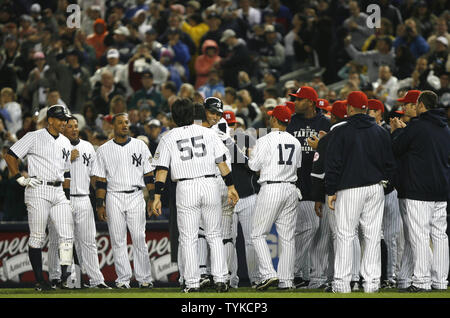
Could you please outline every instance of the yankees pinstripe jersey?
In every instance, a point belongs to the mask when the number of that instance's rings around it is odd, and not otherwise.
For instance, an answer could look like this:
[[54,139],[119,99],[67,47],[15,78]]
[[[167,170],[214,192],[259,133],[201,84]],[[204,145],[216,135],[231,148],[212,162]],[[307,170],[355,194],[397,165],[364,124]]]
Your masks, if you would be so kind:
[[70,170],[70,152],[72,147],[68,138],[61,134],[56,138],[51,135],[46,128],[44,128],[36,131],[29,132],[13,145],[10,149],[17,157],[21,159],[27,156],[28,162],[28,174],[41,180],[50,181],[64,181],[64,173]]
[[96,157],[96,153],[92,145],[88,142],[80,139],[76,145],[72,144],[73,148],[71,149],[77,149],[79,152],[79,157],[72,161],[70,169],[71,174],[70,193],[73,195],[89,195],[90,179],[92,175],[92,167]]
[[297,139],[287,132],[279,131],[273,131],[268,134],[258,139],[254,148],[250,155],[249,168],[255,171],[261,171],[258,183],[262,184],[267,181],[297,182],[297,170],[301,165],[301,147],[300,143]]
[[145,185],[143,177],[146,174],[154,170],[150,163],[152,158],[149,149],[143,141],[135,138],[129,137],[127,141],[122,144],[117,143],[113,138],[98,148],[97,153],[97,157],[94,162],[92,174],[101,178],[106,178],[107,182],[107,191],[117,192],[120,191],[129,191],[138,188],[143,188]]
[[216,163],[222,162],[228,150],[227,149],[214,130],[194,124],[172,129],[165,135],[161,139],[152,162],[153,167],[162,167],[171,169],[171,179],[174,181],[184,178],[196,178],[208,175],[216,175]]

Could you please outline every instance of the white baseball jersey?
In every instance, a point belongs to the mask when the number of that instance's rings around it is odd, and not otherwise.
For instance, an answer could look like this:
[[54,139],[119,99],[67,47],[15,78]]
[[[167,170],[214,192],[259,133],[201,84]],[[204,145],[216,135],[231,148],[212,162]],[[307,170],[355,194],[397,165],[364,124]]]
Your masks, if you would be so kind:
[[117,143],[113,138],[98,148],[97,153],[97,158],[94,162],[93,170],[92,174],[101,178],[106,178],[107,182],[107,192],[113,192],[128,191],[137,188],[141,188],[145,187],[143,176],[148,173],[154,170],[150,163],[152,158],[149,149],[143,141],[130,137],[125,143],[121,144]]
[[70,193],[73,195],[89,195],[90,179],[92,175],[93,165],[96,159],[96,153],[92,144],[84,140],[80,139],[78,144],[72,146],[72,149],[77,149],[79,153],[79,157],[72,162],[70,169],[71,174]]
[[255,171],[261,171],[258,183],[262,184],[267,181],[297,182],[297,170],[301,165],[301,151],[295,151],[300,145],[299,141],[289,133],[281,131],[273,131],[268,134],[258,139],[254,148],[250,155],[249,168]]
[[29,132],[13,145],[10,149],[22,160],[27,155],[28,163],[28,174],[41,180],[52,181],[64,181],[64,173],[70,169],[70,152],[72,147],[68,138],[61,134],[56,138],[51,135],[46,128],[35,131]]
[[165,135],[161,139],[156,150],[152,163],[153,168],[159,166],[171,169],[171,177],[172,181],[176,181],[185,178],[193,179],[207,175],[216,175],[216,171],[217,167],[216,162],[222,162],[228,150],[213,130],[197,125],[191,125],[172,129]]

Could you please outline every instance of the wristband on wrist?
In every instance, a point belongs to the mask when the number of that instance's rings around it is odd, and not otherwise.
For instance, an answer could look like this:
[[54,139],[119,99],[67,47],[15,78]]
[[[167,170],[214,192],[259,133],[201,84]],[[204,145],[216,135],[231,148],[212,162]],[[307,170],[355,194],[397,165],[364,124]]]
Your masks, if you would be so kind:
[[164,190],[165,184],[163,182],[159,181],[155,182],[155,189],[154,193],[158,195],[161,195]]
[[97,209],[99,207],[103,207],[105,202],[105,199],[103,198],[97,198],[96,201],[96,205]]
[[155,176],[144,176],[144,182],[146,185],[154,183],[155,178],[153,177]]
[[17,174],[12,177],[12,178],[16,180],[22,176],[20,175],[22,174],[18,173]]
[[227,187],[230,186],[234,185],[233,178],[232,179],[232,174],[231,172],[226,175],[227,176],[222,176],[223,179]]

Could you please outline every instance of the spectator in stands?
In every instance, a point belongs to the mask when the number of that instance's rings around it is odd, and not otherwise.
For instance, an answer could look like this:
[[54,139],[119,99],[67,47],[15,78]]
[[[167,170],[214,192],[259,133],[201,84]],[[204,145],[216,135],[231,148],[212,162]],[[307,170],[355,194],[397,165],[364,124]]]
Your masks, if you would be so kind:
[[188,34],[193,41],[196,47],[196,52],[198,52],[200,48],[200,41],[203,36],[209,31],[209,27],[203,20],[199,13],[193,13],[187,17],[186,21],[183,20],[181,30]]
[[396,103],[397,99],[397,95],[398,85],[397,87],[398,80],[394,75],[393,77],[390,67],[385,65],[379,66],[379,75],[377,81],[373,83],[375,98],[383,102],[385,107],[390,112],[392,108]]
[[430,8],[428,8],[428,4],[423,0],[421,0],[416,4],[412,19],[415,21],[420,34],[426,39],[430,36],[432,32],[437,19],[437,17],[432,13]]
[[152,28],[146,31],[143,43],[145,45],[148,47],[152,56],[158,57],[160,56],[160,52],[163,45],[157,40],[158,38],[158,34],[156,28]]
[[250,64],[250,57],[249,52],[245,43],[243,40],[236,37],[236,33],[232,29],[228,29],[223,32],[220,42],[225,43],[228,47],[228,53],[226,57],[222,58],[219,64],[223,74],[224,85],[234,87],[232,88],[237,88],[239,84],[238,79],[238,75],[239,71],[244,71],[248,73],[249,68]]
[[400,80],[410,76],[410,75],[414,69],[414,66],[416,61],[414,57],[408,48],[404,45],[395,48],[395,68],[394,75]]
[[147,13],[145,10],[141,9],[137,11],[136,10],[135,14],[131,20],[137,30],[139,39],[143,40],[147,31],[153,28],[152,27],[152,26],[147,19]]
[[428,43],[430,47],[430,49],[429,53],[432,54],[434,51],[436,47],[435,45],[437,38],[441,37],[445,37],[450,44],[450,33],[447,32],[448,28],[448,25],[446,19],[441,17],[441,18],[437,19],[435,25],[435,29],[434,31],[427,40]]
[[177,92],[181,86],[183,81],[182,81],[180,73],[184,73],[184,69],[180,69],[179,65],[174,63],[173,61],[174,55],[173,51],[167,48],[162,48],[161,51],[160,59],[160,63],[167,69],[169,73],[168,80],[169,80],[175,83]]
[[261,11],[257,8],[251,6],[251,1],[249,0],[239,0],[239,7],[237,11],[238,16],[246,23],[251,27],[254,25],[260,24],[262,20],[261,17]]
[[150,5],[149,13],[149,17],[148,19],[151,24],[153,28],[152,29],[156,30],[157,34],[159,35],[163,33],[166,29],[168,24],[168,13],[164,8],[161,3],[157,1],[153,1]]
[[208,74],[208,79],[206,83],[198,88],[198,92],[201,93],[204,98],[212,97],[217,95],[218,92],[223,97],[225,94],[225,87],[223,83],[220,79],[219,72],[216,68],[211,68]]
[[368,37],[365,41],[361,50],[362,51],[368,51],[372,50],[376,48],[376,43],[379,38],[384,36],[388,36],[391,40],[392,42],[396,39],[393,35],[393,29],[392,24],[389,20],[385,18],[381,18],[380,23],[380,28],[375,28],[374,33]]
[[378,5],[380,6],[381,16],[382,18],[386,18],[391,22],[393,26],[393,30],[396,30],[398,25],[402,24],[404,19],[406,19],[410,16],[404,16],[397,7],[391,4],[389,0],[379,0]]
[[123,95],[116,95],[111,99],[110,106],[110,110],[109,114],[114,115],[120,113],[126,113],[127,111],[127,104],[125,99]]
[[266,25],[264,31],[265,45],[260,48],[258,52],[258,67],[263,73],[265,69],[275,69],[280,72],[281,72],[282,67],[285,60],[285,50],[282,44],[278,41],[277,34],[273,25]]
[[213,11],[208,13],[206,18],[206,22],[209,28],[209,29],[201,38],[199,43],[199,47],[200,53],[203,53],[203,45],[206,40],[211,40],[217,43],[219,49],[218,53],[222,54],[221,57],[226,52],[226,48],[225,44],[220,42],[221,37],[223,32],[222,21],[220,16],[217,12]]
[[124,26],[119,27],[113,31],[113,40],[110,46],[116,48],[120,53],[120,62],[124,64],[127,63],[133,54],[134,46],[129,40],[130,32],[128,28]]
[[10,87],[14,90],[18,89],[17,88],[17,75],[13,67],[6,63],[6,56],[2,53],[0,53],[0,89],[4,88],[5,87]]
[[144,127],[147,136],[149,140],[149,148],[152,155],[154,155],[160,139],[160,135],[162,131],[162,127],[161,123],[158,119],[154,118],[147,121]]
[[106,50],[106,45],[104,44],[104,40],[108,33],[106,24],[104,20],[100,18],[99,18],[94,21],[93,28],[94,32],[87,37],[86,42],[86,43],[94,48],[96,54],[96,58],[99,60],[102,57]]
[[265,85],[265,87],[272,87],[276,89],[277,90],[277,94],[278,96],[282,96],[282,90],[281,85],[279,81],[280,73],[275,69],[266,69],[263,74],[263,82]]
[[284,38],[285,54],[285,66],[282,71],[286,73],[296,68],[307,61],[312,61],[313,50],[310,42],[312,37],[311,33],[307,32],[305,25],[306,25],[306,19],[299,13],[297,13],[293,16],[292,23],[293,28],[288,32]]
[[162,102],[162,96],[153,82],[153,75],[150,70],[145,70],[141,73],[142,89],[138,91],[132,95],[128,104],[129,109],[139,108],[141,102],[144,100],[148,103],[151,108],[151,114],[156,115],[159,111],[159,109]]
[[[193,100],[194,100],[194,96],[196,91],[193,85],[189,83],[183,83],[178,92],[178,97],[181,98],[189,98]],[[170,106],[170,101],[169,104]]]
[[351,39],[348,37],[346,37],[345,42],[345,48],[348,54],[358,63],[365,65],[368,69],[367,74],[370,82],[375,82],[378,77],[378,69],[379,65],[388,65],[392,70],[395,65],[395,57],[391,41],[388,36],[383,37],[378,39],[377,42],[376,49],[371,51],[365,52],[361,52],[356,49],[351,43]]
[[263,21],[263,27],[269,25],[273,26],[277,35],[278,40],[281,40],[284,35],[286,34],[287,30],[285,29],[285,25],[281,24],[277,22],[277,18],[275,12],[270,8],[265,8],[262,13]]
[[22,116],[22,125],[20,129],[16,132],[16,135],[17,139],[21,139],[26,133],[36,130],[35,122],[33,120],[33,115],[29,112],[24,112]]
[[195,61],[195,71],[196,75],[195,88],[197,89],[206,83],[208,74],[211,69],[216,64],[220,62],[221,58],[219,55],[219,47],[217,43],[213,40],[209,40],[204,41],[202,47],[202,54],[197,57]]
[[133,18],[131,17],[134,17],[137,11],[142,10],[147,11],[149,8],[145,0],[137,0],[135,1],[136,5],[132,7],[125,11],[125,18],[129,20]]
[[236,107],[237,105],[236,115],[246,118],[247,122],[251,125],[256,122],[260,120],[262,116],[260,108],[255,102],[253,102],[249,93],[247,90],[239,90],[237,93],[237,100]]
[[368,27],[367,24],[368,15],[360,11],[360,7],[357,1],[350,1],[348,6],[351,16],[344,21],[344,26],[347,30],[351,36],[351,44],[358,50],[362,50],[363,45],[367,38],[373,34],[373,29]]
[[287,6],[283,5],[282,5],[280,0],[269,0],[269,5],[265,8],[268,9],[272,9],[276,17],[276,22],[282,24],[285,30],[289,30],[291,25],[292,15],[292,14],[290,10]]
[[15,93],[12,88],[6,87],[0,90],[0,109],[7,113],[7,117],[3,115],[5,120],[5,124],[7,129],[10,133],[15,134],[22,128],[22,108],[20,104],[16,102],[16,98]]
[[[268,98],[260,108],[261,113],[261,117],[257,120],[252,123],[247,125],[250,126],[256,129],[264,128],[268,128],[270,127],[269,122],[270,116],[268,116],[267,112],[274,109],[278,104],[276,99],[270,98]],[[246,117],[240,116],[241,117],[245,118]]]
[[126,72],[126,68],[124,64],[120,63],[120,54],[118,50],[114,48],[108,50],[106,55],[107,61],[107,65],[96,70],[94,74],[90,79],[90,83],[92,88],[93,88],[100,83],[101,77],[102,72],[106,69],[112,73],[114,77],[114,82],[116,83],[120,82],[124,86],[128,85],[128,80]]
[[94,29],[94,24],[97,19],[101,19],[101,10],[100,6],[96,5],[90,5],[92,6],[88,7],[84,14],[82,14],[81,19],[81,28],[85,33],[88,36],[92,34]]
[[224,99],[223,97],[224,107],[227,106],[228,106],[232,109],[229,109],[235,111],[237,106],[236,107],[237,99],[237,93],[235,89],[231,87],[226,87],[225,90]]
[[[46,102],[46,91],[50,86],[50,78],[51,76],[50,67],[47,63],[44,53],[40,52],[35,52],[33,56],[34,61],[36,66],[31,72],[25,85],[23,92],[25,98],[30,101],[30,104],[35,108],[39,109],[45,106]],[[7,78],[11,78],[8,76],[0,77],[0,79]]]
[[110,108],[110,102],[112,98],[116,95],[125,95],[126,89],[119,83],[114,83],[114,77],[112,73],[108,70],[104,70],[101,75],[101,84],[94,89],[92,93],[92,100],[94,103],[97,113],[103,115],[108,115]]
[[181,26],[182,18],[179,14],[171,13],[168,18],[168,27],[163,31],[165,32],[159,35],[158,41],[165,45],[169,42],[169,33],[174,32],[173,29],[178,30],[179,38],[181,42],[188,46],[188,50],[190,55],[195,55],[196,51],[196,46],[194,42],[188,34],[181,30]]
[[153,75],[153,81],[155,85],[159,87],[162,83],[166,82],[169,75],[169,72],[166,67],[159,62],[155,57],[151,55],[149,46],[142,44],[136,47],[136,52],[131,58],[128,62],[127,66],[128,72],[128,77],[130,85],[134,92],[138,91],[142,88],[141,73],[145,70],[150,70]]
[[82,112],[81,113],[83,116],[85,120],[85,124],[88,128],[92,130],[96,128],[96,124],[95,121],[97,117],[97,114],[94,103],[91,101],[87,101],[83,106]]
[[429,67],[427,59],[424,57],[422,57],[417,59],[415,68],[410,77],[404,79],[398,82],[398,87],[399,89],[407,87],[410,89],[416,89],[421,91],[426,90],[431,90],[435,91],[440,89],[440,83],[439,79]]
[[450,71],[450,67],[449,56],[450,55],[448,47],[449,47],[449,43],[446,37],[442,36],[436,39],[435,44],[436,49],[433,53],[429,55],[428,59],[428,63],[433,70],[436,75],[438,75],[446,71]]
[[436,91],[437,96],[438,94],[440,104],[447,107],[450,105],[450,72],[442,72],[439,77],[440,83],[440,89]]
[[417,29],[416,22],[412,19],[407,19],[404,24],[399,26],[397,30],[397,36],[393,44],[394,48],[396,48],[399,46],[404,45],[408,47],[415,59],[425,54],[429,51],[429,46],[425,39],[419,34]]
[[254,101],[258,104],[260,104],[263,102],[262,98],[262,94],[260,92],[251,81],[248,73],[244,71],[240,71],[238,74],[238,90],[245,89],[249,92],[251,96],[253,101]]
[[191,59],[191,55],[188,46],[180,39],[181,31],[176,28],[170,28],[167,33],[168,42],[163,46],[173,51],[174,55],[173,59],[174,63],[180,64],[183,68],[184,72],[180,72],[180,75],[183,81],[186,82],[190,80],[190,73],[189,69],[188,64]]

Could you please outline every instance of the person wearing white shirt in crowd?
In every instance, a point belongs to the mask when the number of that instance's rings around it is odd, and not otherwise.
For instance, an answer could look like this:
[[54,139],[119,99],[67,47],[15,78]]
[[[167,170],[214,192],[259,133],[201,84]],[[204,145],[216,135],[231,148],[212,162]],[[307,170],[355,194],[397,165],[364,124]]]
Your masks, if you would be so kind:
[[119,82],[127,88],[128,83],[127,72],[125,72],[125,65],[119,62],[120,53],[117,49],[113,48],[108,50],[106,56],[108,64],[96,70],[94,74],[90,79],[90,84],[93,89],[97,83],[100,82],[102,73],[105,69],[110,71],[113,75],[115,84]]
[[398,79],[394,76],[392,74],[390,67],[386,65],[379,66],[379,76],[376,82],[372,83],[374,89],[374,93],[377,99],[383,102],[386,108],[390,111],[395,104],[396,103],[398,86]]
[[0,108],[6,110],[9,115],[9,120],[5,120],[6,127],[8,131],[12,134],[16,134],[17,131],[22,128],[22,112],[21,105],[15,101],[15,95],[13,89],[8,87],[4,87],[0,92]]

